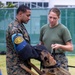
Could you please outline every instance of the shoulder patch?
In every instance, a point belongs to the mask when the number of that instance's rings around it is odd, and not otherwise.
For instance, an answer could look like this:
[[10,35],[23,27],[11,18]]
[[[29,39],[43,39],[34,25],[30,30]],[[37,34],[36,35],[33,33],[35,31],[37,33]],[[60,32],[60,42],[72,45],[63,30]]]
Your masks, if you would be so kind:
[[19,44],[25,40],[20,36],[19,36],[15,38],[14,42],[15,44]]

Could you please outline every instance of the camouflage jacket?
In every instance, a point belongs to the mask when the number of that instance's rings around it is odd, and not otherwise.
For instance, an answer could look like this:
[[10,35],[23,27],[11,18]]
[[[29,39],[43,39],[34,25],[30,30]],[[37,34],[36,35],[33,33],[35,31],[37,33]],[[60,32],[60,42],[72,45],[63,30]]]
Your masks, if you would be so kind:
[[8,27],[8,29],[6,33],[6,46],[7,48],[6,59],[7,73],[9,75],[31,75],[29,73],[22,69],[19,65],[19,64],[23,64],[30,68],[30,67],[27,63],[27,61],[22,61],[19,57],[16,51],[15,50],[13,45],[11,36],[15,33],[19,33],[18,32],[22,34],[23,34],[23,38],[29,42],[30,44],[30,39],[26,29],[25,28],[23,24],[19,24],[19,23],[16,19],[15,21],[11,23]]

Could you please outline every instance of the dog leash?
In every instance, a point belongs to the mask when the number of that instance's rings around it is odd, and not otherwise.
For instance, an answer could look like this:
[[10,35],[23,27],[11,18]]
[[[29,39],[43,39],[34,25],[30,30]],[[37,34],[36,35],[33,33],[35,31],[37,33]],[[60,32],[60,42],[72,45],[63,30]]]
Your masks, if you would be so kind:
[[29,73],[33,75],[38,75],[32,71],[27,67],[23,64],[19,64],[21,68],[28,72]]
[[[43,73],[42,71],[38,69],[35,65],[30,62],[27,63],[40,75],[44,74]],[[27,67],[23,64],[20,64],[20,67],[27,71],[29,73],[33,75],[38,75],[32,71]]]
[[68,65],[68,67],[75,68],[75,66]]
[[31,67],[39,74],[42,75],[44,73],[42,71],[38,69],[35,65],[30,62],[28,62]]

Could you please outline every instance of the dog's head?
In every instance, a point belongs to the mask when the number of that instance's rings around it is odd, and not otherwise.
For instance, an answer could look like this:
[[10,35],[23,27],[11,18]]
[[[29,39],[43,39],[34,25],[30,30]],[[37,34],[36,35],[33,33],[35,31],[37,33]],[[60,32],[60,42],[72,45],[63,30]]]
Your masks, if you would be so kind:
[[51,55],[48,51],[44,50],[41,52],[41,56],[42,64],[45,66],[54,66],[56,63],[56,61]]

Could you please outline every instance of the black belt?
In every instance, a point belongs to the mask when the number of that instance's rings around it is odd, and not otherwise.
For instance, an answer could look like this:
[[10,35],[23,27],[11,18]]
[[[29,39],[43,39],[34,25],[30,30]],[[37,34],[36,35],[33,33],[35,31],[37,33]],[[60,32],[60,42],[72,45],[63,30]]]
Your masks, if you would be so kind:
[[60,67],[60,65],[62,64],[58,63],[52,66],[46,66],[42,65],[42,68],[45,68],[43,69],[48,68],[55,68]]
[[52,55],[65,55],[65,53],[52,53]]
[[48,68],[56,68],[58,66],[55,65],[53,66],[42,66],[42,68],[45,68],[43,69]]

